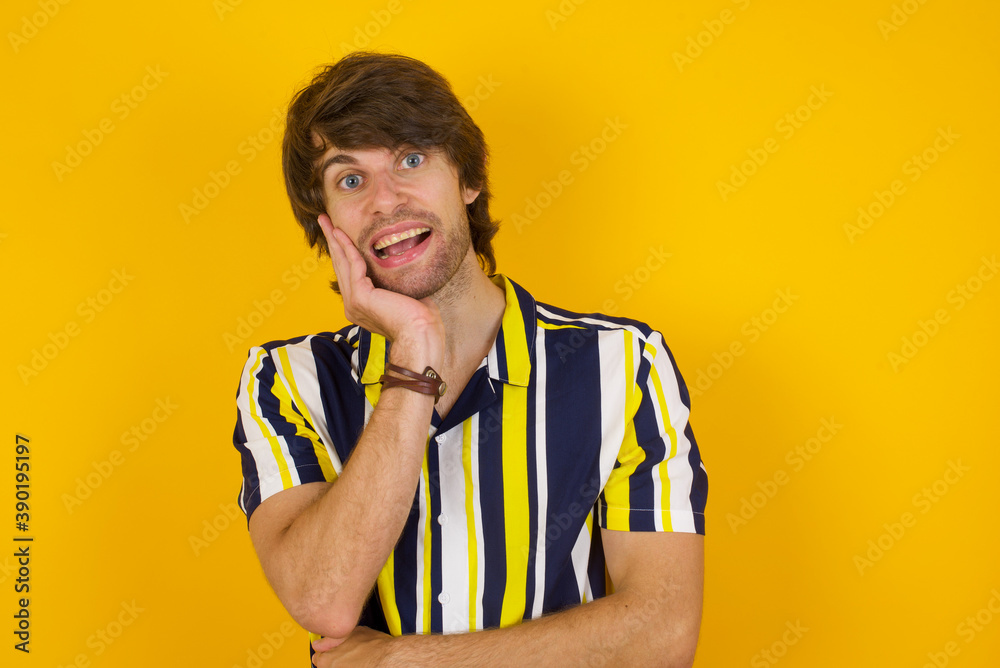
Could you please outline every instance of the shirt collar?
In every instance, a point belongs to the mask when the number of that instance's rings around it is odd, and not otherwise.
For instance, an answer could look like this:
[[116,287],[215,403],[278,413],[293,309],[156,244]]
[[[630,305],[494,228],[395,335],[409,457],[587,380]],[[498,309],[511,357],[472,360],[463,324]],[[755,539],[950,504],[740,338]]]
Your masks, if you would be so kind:
[[[535,339],[536,319],[536,304],[534,298],[523,288],[502,274],[498,274],[489,278],[498,286],[504,289],[506,304],[499,332],[484,362],[490,378],[512,385],[528,386]],[[355,370],[362,385],[378,383],[384,372],[389,346],[383,336],[359,328],[357,364]]]

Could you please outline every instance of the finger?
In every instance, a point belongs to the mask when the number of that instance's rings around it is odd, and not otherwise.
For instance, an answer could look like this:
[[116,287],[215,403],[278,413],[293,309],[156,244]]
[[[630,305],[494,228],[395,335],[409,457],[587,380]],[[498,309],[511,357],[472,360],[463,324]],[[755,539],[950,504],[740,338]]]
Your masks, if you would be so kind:
[[338,229],[334,229],[332,233],[338,244],[347,262],[352,279],[357,280],[367,276],[367,267],[361,254],[349,237],[343,230]]
[[313,648],[316,652],[322,652],[329,651],[341,643],[337,639],[330,637],[323,637],[311,643]]
[[355,281],[360,281],[366,277],[368,268],[366,263],[359,250],[347,234],[342,229],[335,229],[331,232],[337,241],[347,263],[351,275],[351,279]]
[[328,253],[339,276],[338,262],[345,266],[343,249],[334,234],[334,228],[330,219],[326,214],[320,214],[317,219],[326,240]]
[[347,292],[342,288],[342,294],[344,298],[345,312],[352,321],[363,326],[367,324],[357,319],[366,317],[375,288],[373,283],[368,276],[368,267],[360,253],[344,230],[334,229],[333,235],[343,253],[346,265],[342,270],[342,285],[347,283]]
[[312,665],[316,668],[330,668],[333,664],[334,659],[331,654],[324,652],[317,652],[312,659]]
[[317,221],[321,228],[321,230],[326,238],[328,247],[332,245],[331,235],[333,230],[332,222],[328,215],[324,213],[317,216]]
[[[346,235],[333,227],[332,222],[327,215],[321,214],[317,219],[327,241],[327,246],[337,281],[339,285],[342,298],[345,300],[345,304],[350,303],[352,292],[352,279],[353,265],[346,252],[344,238],[351,247],[351,250],[355,250]],[[336,232],[340,232],[341,237]]]

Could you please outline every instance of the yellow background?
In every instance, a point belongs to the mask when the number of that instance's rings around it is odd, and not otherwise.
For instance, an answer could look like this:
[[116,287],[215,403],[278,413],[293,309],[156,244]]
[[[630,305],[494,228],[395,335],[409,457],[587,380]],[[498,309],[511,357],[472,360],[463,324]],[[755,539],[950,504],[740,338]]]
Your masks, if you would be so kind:
[[[2,13],[3,160],[0,265],[4,274],[3,490],[0,494],[0,605],[3,666],[306,666],[306,633],[281,627],[289,619],[263,580],[241,518],[228,519],[240,484],[239,457],[231,444],[237,379],[250,344],[341,327],[344,323],[327,264],[315,265],[290,214],[269,121],[319,65],[363,45],[422,58],[448,77],[491,143],[499,268],[546,302],[581,311],[613,309],[661,329],[690,386],[703,377],[691,420],[709,471],[707,578],[698,666],[776,665],[759,653],[767,649],[781,666],[921,666],[933,656],[954,666],[990,666],[1000,657],[1000,622],[986,606],[1000,604],[997,464],[997,322],[999,285],[982,263],[998,252],[998,6],[994,2],[692,0],[668,3],[594,0],[488,3],[437,1],[162,3],[9,0]],[[13,446],[16,432],[32,439],[31,655],[13,651]],[[68,173],[53,166],[101,127],[113,126]],[[858,235],[847,228],[880,198],[893,202]],[[925,153],[936,160],[914,182],[911,158]],[[554,199],[543,196],[564,169],[572,179]],[[736,169],[750,174],[734,192],[719,193]],[[811,459],[795,469],[795,449],[812,446]],[[952,142],[936,154],[934,138],[951,128]],[[904,337],[922,345],[901,364]],[[766,162],[744,166],[770,139]],[[959,308],[959,284],[979,290]],[[968,469],[945,483],[950,460]],[[198,215],[183,214],[209,186]],[[769,313],[781,291],[793,304]],[[252,321],[250,336],[237,335],[241,319]],[[801,118],[789,137],[786,113]],[[840,424],[830,439],[823,419]],[[979,631],[962,624],[980,614]],[[651,249],[672,255],[658,265]],[[121,633],[107,645],[97,633]]]

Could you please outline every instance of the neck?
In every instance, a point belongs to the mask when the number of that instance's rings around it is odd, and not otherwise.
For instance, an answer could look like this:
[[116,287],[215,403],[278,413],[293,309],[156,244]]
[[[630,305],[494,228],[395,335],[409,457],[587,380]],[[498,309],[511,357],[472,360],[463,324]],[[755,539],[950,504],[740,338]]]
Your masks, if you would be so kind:
[[481,269],[472,247],[459,269],[445,287],[430,297],[439,308],[446,333],[445,360],[441,373],[447,378],[445,370],[462,386],[489,351],[500,327],[506,303],[504,291],[490,280]]

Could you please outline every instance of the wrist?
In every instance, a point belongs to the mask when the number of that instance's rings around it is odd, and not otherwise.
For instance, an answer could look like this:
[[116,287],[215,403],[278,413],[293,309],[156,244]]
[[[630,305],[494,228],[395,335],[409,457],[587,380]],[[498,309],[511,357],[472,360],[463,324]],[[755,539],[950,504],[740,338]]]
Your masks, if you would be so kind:
[[404,368],[389,362],[385,368],[385,372],[380,379],[383,384],[383,391],[395,387],[402,387],[418,393],[433,396],[435,404],[446,393],[447,385],[433,367],[427,366],[420,374],[416,371]]
[[441,367],[443,360],[443,345],[435,340],[429,333],[424,333],[405,337],[401,337],[391,342],[389,354],[389,362],[396,366],[420,372],[427,366],[437,369]]
[[[422,664],[421,660],[428,660],[433,653],[433,648],[440,646],[437,641],[446,637],[439,635],[428,635],[418,634],[394,637],[386,641],[383,647],[380,665],[393,668],[410,668],[415,665],[433,665],[431,664]],[[422,646],[425,651],[420,651]]]

